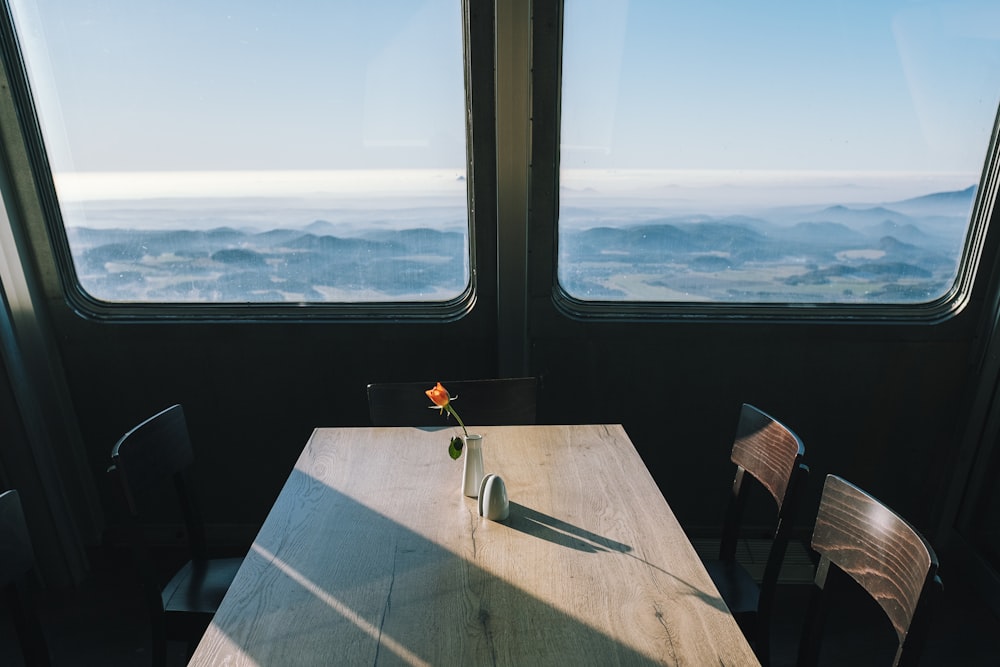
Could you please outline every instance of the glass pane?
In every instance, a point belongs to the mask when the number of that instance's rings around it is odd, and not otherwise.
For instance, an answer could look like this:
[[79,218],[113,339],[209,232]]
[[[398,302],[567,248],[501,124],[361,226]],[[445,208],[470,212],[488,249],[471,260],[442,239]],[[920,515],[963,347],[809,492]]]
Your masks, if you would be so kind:
[[469,283],[470,263],[466,183],[465,112],[461,3],[455,0],[368,2],[363,0],[206,2],[191,0],[12,0],[13,12],[78,277],[83,288],[97,299],[113,302],[367,302],[448,300],[461,294]]
[[581,300],[666,302],[908,304],[929,302],[947,293],[956,278],[1000,95],[1000,5],[990,0],[900,0],[809,3],[791,1],[695,3],[657,0],[565,0],[558,279],[569,294]]

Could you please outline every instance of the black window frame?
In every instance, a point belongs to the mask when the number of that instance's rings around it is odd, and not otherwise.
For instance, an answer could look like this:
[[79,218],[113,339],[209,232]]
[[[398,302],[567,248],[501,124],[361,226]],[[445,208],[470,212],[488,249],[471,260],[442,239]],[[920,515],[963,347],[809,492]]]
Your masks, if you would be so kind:
[[544,132],[533,131],[531,180],[532,198],[530,210],[533,249],[547,258],[548,264],[533,262],[533,298],[548,298],[562,316],[579,321],[637,321],[660,322],[708,321],[730,322],[749,321],[770,322],[889,323],[934,324],[946,321],[963,312],[972,298],[989,226],[994,214],[1000,171],[1000,148],[997,141],[1000,128],[1000,108],[995,116],[989,146],[977,190],[955,280],[950,289],[941,297],[925,303],[901,304],[755,303],[619,301],[583,300],[570,295],[560,284],[558,277],[559,249],[558,245],[559,225],[561,93],[564,0],[536,0],[533,4],[534,29],[532,75],[532,121],[536,129],[544,122]]
[[[98,321],[156,322],[161,321],[311,321],[374,323],[381,322],[450,322],[464,319],[483,299],[495,299],[495,260],[496,216],[494,98],[494,2],[480,3],[461,0],[465,95],[468,240],[470,269],[468,285],[457,297],[442,301],[314,302],[301,303],[291,302],[112,302],[95,298],[81,286],[76,272],[35,105],[9,2],[5,0],[0,18],[0,54],[11,89],[21,141],[25,149],[34,192],[42,212],[45,228],[62,295],[69,307],[82,318]],[[24,193],[3,193],[24,198]]]

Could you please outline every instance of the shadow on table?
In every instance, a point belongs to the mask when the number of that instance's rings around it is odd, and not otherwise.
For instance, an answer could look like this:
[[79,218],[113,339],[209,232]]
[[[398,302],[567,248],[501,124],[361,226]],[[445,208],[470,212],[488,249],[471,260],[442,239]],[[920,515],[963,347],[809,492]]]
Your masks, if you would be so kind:
[[[291,475],[282,496],[295,500],[283,504],[280,498],[260,533],[225,604],[212,624],[258,664],[306,665],[325,664],[475,664],[490,655],[495,664],[511,663],[515,641],[537,646],[532,665],[563,664],[573,656],[610,656],[611,664],[646,665],[678,664],[683,656],[673,655],[673,638],[663,640],[663,655],[653,659],[546,603],[309,476],[296,470]],[[619,552],[633,558],[632,548],[518,504],[512,504],[510,528],[571,548],[592,552]],[[651,621],[662,626],[664,615],[675,611],[649,607]],[[268,636],[245,646],[246,638],[258,634]],[[276,609],[294,609],[280,618],[273,616]],[[310,515],[311,531],[300,517]],[[267,609],[259,608],[262,599],[270,602]],[[516,615],[500,611],[515,609]]]
[[719,598],[709,596],[677,577],[672,573],[635,555],[631,546],[604,537],[518,503],[510,502],[510,517],[503,522],[509,527],[535,537],[569,548],[581,551],[594,553],[611,551],[621,553],[637,560],[658,571],[679,581],[686,586],[705,603],[721,611],[729,612],[724,602]]
[[587,552],[613,551],[623,553],[632,552],[632,547],[601,536],[515,502],[510,502],[510,516],[503,523],[511,528],[535,537],[576,550]]

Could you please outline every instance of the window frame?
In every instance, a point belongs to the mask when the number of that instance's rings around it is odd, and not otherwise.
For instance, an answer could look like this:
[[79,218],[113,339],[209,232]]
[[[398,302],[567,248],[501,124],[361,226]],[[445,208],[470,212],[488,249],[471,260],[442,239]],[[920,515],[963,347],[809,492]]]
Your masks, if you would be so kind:
[[493,125],[493,66],[494,22],[491,1],[484,6],[461,0],[466,142],[466,206],[468,225],[469,281],[462,293],[442,301],[314,302],[112,302],[93,297],[80,284],[63,219],[24,60],[18,41],[10,3],[5,0],[0,15],[0,56],[10,85],[12,100],[36,199],[39,205],[62,297],[73,312],[82,318],[97,321],[138,322],[185,321],[311,321],[374,323],[389,321],[441,323],[466,319],[480,300],[496,298],[495,280],[489,279],[495,272],[496,261],[491,251],[496,227],[495,148]]
[[585,300],[569,295],[558,281],[561,100],[564,0],[540,0],[534,3],[534,59],[532,69],[533,123],[547,122],[546,134],[533,133],[531,226],[533,248],[545,247],[549,266],[534,263],[534,298],[546,296],[561,315],[575,321],[718,322],[758,321],[762,322],[895,323],[934,324],[949,320],[964,311],[972,298],[988,230],[994,215],[1000,171],[1000,148],[997,143],[1000,130],[1000,108],[994,117],[993,129],[963,245],[955,281],[946,293],[932,301],[914,304],[758,303],[682,302]]

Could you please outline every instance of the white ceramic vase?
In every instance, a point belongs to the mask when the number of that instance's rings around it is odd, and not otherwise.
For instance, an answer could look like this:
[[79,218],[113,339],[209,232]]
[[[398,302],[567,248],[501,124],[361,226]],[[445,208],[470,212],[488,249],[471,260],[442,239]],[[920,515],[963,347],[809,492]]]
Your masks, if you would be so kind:
[[482,444],[483,436],[479,434],[470,434],[465,437],[464,458],[463,495],[470,497],[477,498],[484,475],[484,470],[482,454]]

